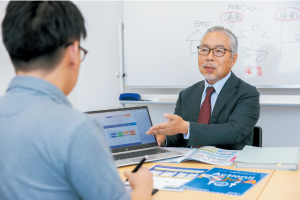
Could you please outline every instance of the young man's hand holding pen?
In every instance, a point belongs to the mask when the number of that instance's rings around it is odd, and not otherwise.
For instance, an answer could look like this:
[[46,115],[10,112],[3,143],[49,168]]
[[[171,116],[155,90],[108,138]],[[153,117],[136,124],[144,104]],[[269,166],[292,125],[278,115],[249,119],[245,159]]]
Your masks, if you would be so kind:
[[142,163],[140,163],[140,167],[139,165],[138,169],[133,170],[133,172],[125,171],[124,174],[128,181],[129,181],[130,185],[132,188],[131,196],[132,200],[139,199],[144,199],[146,200],[151,199],[153,187],[153,175],[148,168],[144,167],[141,167]]

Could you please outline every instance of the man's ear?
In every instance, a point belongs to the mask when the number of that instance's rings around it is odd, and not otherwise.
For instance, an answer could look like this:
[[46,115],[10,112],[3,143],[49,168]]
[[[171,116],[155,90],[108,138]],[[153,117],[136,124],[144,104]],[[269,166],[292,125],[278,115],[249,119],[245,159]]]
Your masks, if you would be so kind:
[[80,64],[80,56],[79,43],[80,42],[76,41],[75,42],[67,47],[67,52],[69,55],[69,63],[68,67],[73,70],[78,68]]
[[232,68],[237,60],[238,56],[238,55],[239,54],[235,53],[232,58],[231,61],[231,68]]

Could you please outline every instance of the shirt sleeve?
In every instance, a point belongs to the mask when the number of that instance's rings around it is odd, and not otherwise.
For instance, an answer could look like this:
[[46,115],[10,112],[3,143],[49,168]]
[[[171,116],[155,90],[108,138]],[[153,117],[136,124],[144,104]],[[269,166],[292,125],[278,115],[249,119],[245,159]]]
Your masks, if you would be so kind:
[[66,168],[67,169],[68,179],[78,195],[83,199],[96,200],[102,199],[119,200],[130,200],[130,195],[126,190],[124,185],[120,178],[112,157],[111,152],[106,142],[104,134],[94,120],[87,118],[87,120],[78,126],[70,144],[68,155],[68,160]]
[[185,134],[183,134],[184,139],[188,140],[190,136],[190,122],[188,122],[189,124],[188,128],[188,132],[185,136]]

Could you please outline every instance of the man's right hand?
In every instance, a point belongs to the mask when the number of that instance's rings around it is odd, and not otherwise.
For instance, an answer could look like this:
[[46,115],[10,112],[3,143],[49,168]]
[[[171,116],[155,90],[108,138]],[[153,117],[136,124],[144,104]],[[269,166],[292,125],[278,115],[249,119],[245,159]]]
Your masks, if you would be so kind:
[[125,177],[127,178],[133,190],[131,193],[131,199],[134,200],[139,200],[141,199],[150,200],[152,195],[153,185],[153,175],[148,168],[144,167],[141,167],[138,171],[134,173],[127,171],[124,172]]
[[163,135],[155,135],[158,145],[158,146],[163,147],[167,146],[166,145],[166,137]]

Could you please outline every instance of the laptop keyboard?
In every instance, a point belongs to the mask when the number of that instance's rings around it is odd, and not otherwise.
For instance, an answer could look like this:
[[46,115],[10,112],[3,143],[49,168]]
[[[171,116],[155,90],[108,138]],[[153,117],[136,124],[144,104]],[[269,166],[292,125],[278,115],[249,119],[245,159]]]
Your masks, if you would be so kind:
[[135,152],[131,152],[122,154],[112,155],[114,156],[114,160],[120,160],[132,158],[148,155],[158,154],[163,153],[169,152],[170,151],[159,148],[154,148],[156,149],[151,149],[143,150]]

